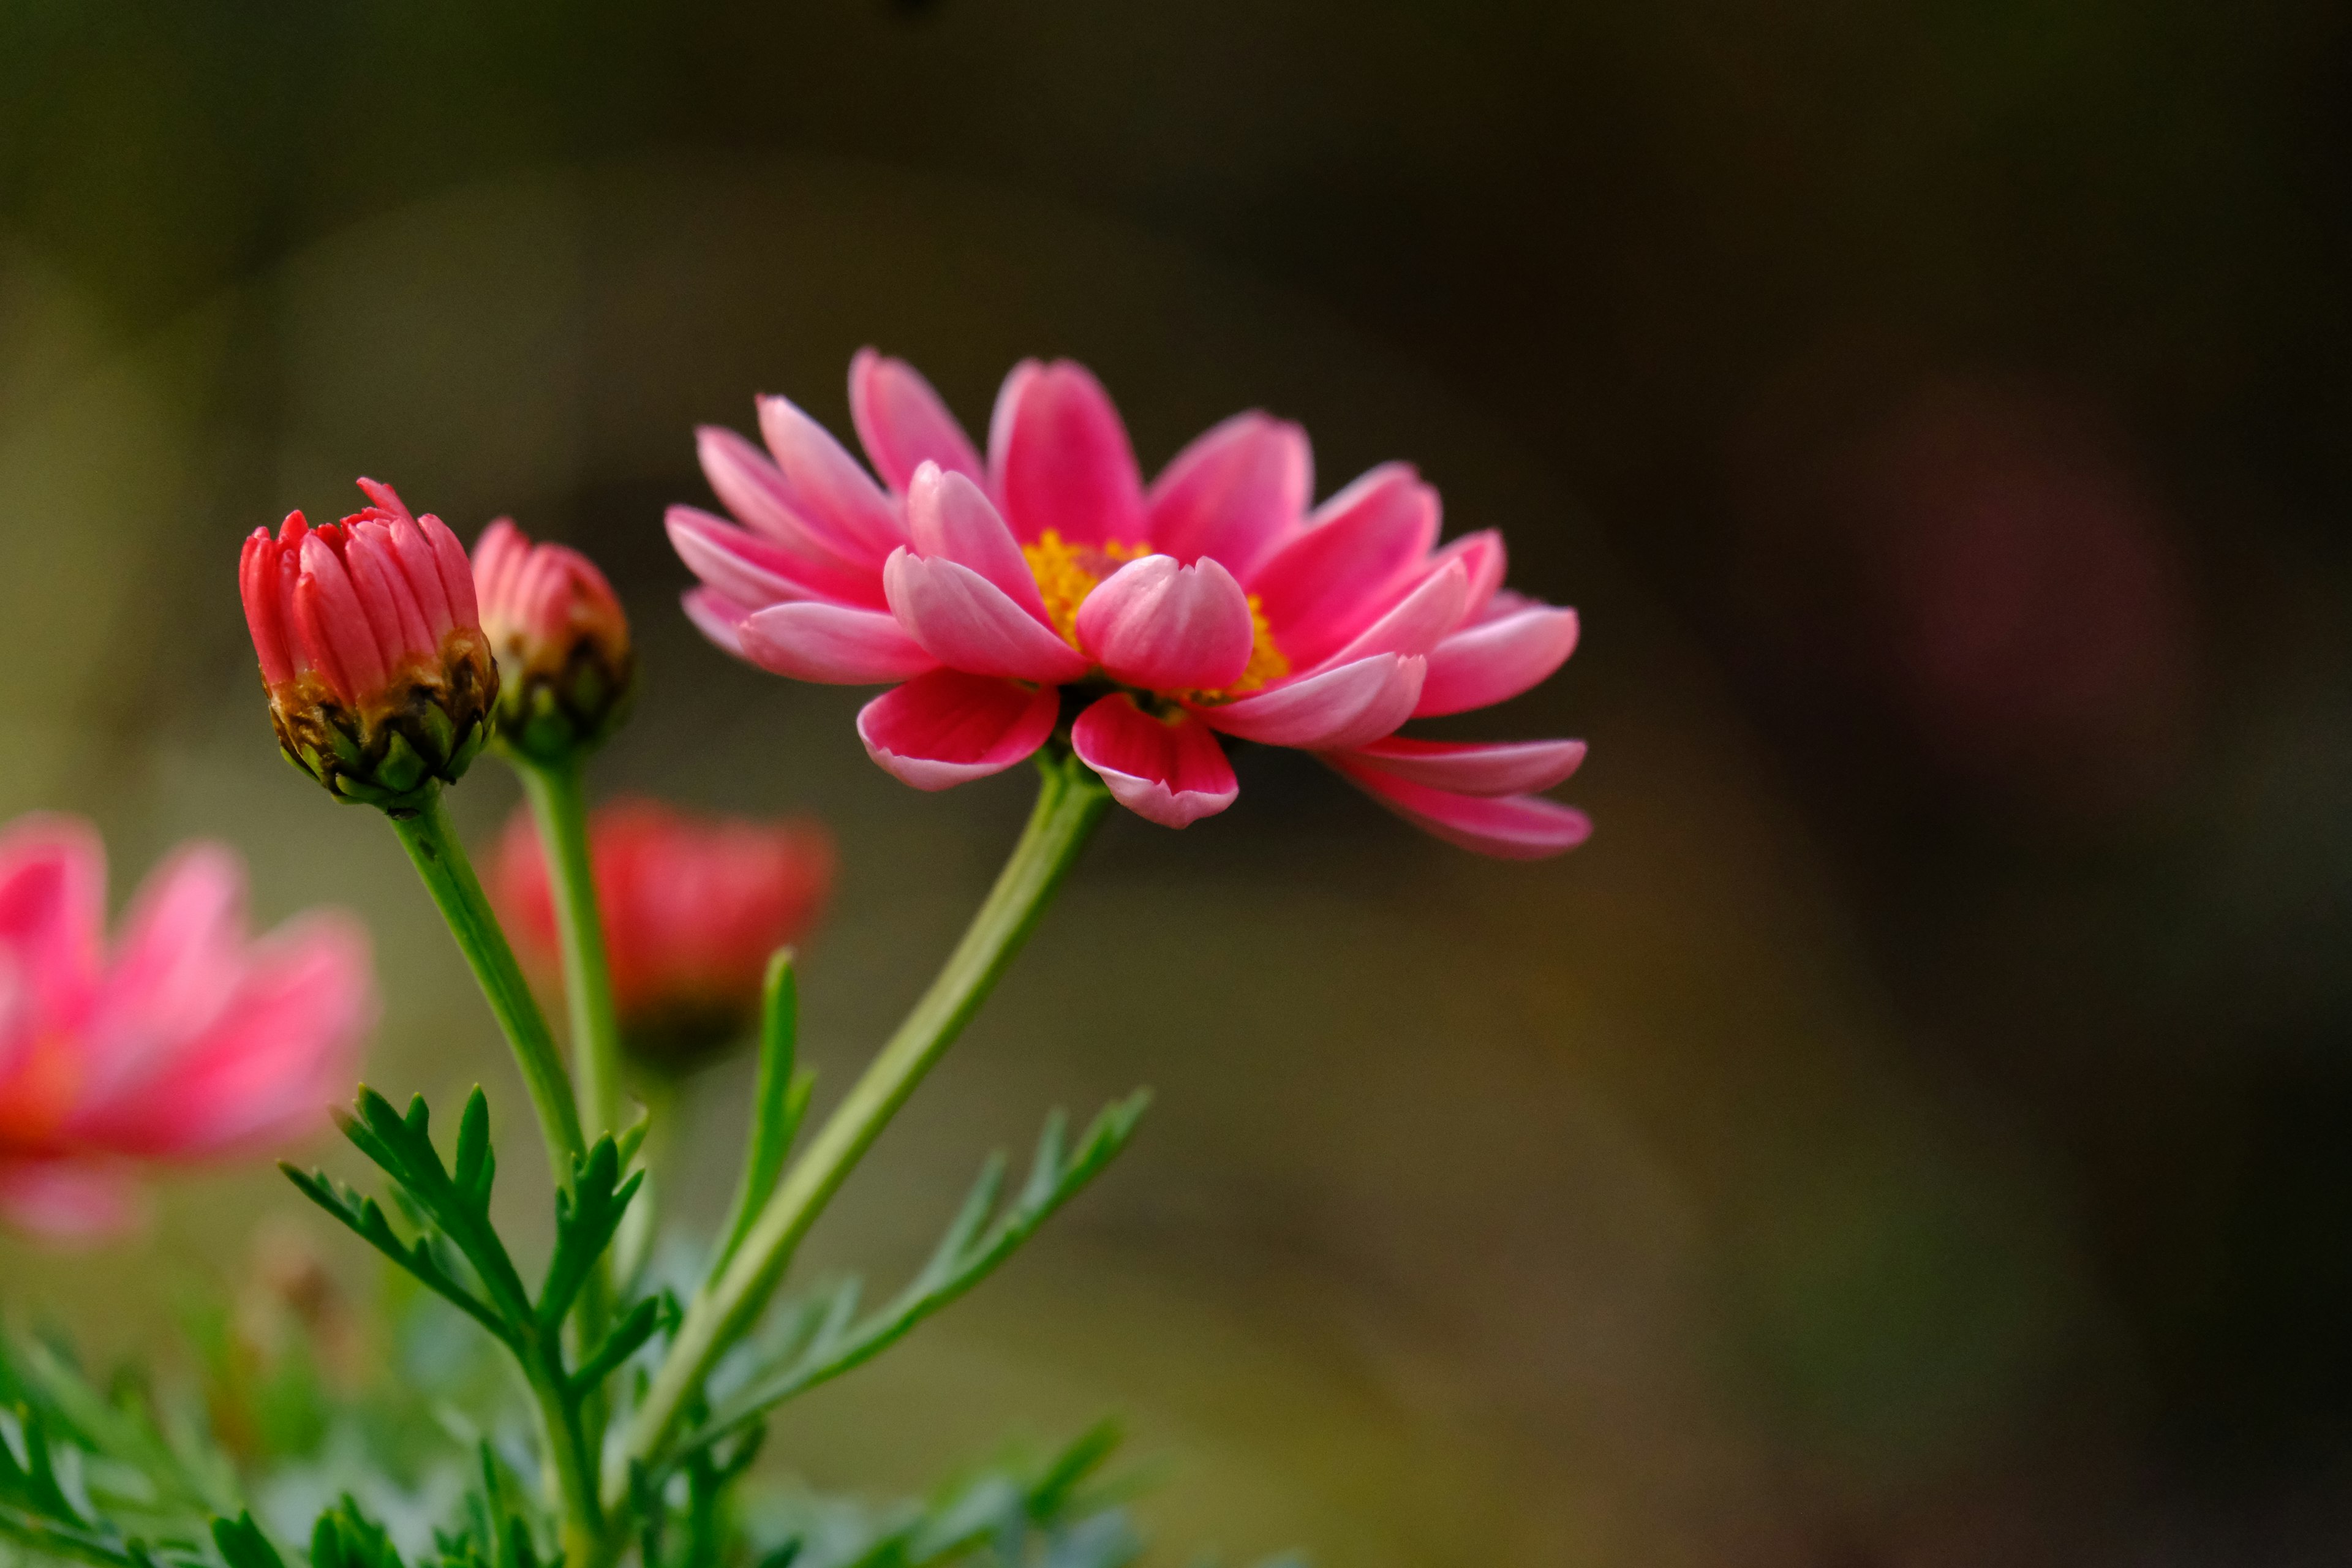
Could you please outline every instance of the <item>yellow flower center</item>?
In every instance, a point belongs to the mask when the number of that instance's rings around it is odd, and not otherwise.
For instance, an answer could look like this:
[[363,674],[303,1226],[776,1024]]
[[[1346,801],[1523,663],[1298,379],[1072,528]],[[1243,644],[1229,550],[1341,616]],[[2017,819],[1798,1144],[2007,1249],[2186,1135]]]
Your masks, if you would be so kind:
[[[1153,553],[1150,546],[1108,540],[1097,545],[1073,545],[1049,528],[1034,542],[1020,548],[1039,588],[1050,624],[1074,649],[1081,647],[1075,629],[1077,612],[1089,593],[1121,564]],[[1290,673],[1289,662],[1276,645],[1258,596],[1251,594],[1247,598],[1254,626],[1250,659],[1241,678],[1221,691],[1181,693],[1196,700],[1225,699],[1244,694]]]

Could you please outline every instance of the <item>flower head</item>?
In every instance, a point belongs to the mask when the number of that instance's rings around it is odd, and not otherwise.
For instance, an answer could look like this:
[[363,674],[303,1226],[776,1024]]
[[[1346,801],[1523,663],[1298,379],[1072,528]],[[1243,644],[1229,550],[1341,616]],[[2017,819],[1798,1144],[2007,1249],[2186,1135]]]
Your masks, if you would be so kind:
[[633,690],[634,661],[627,621],[605,577],[587,557],[561,544],[531,542],[509,520],[499,519],[486,530],[474,550],[473,574],[484,633],[498,661],[500,679],[494,724],[497,740],[529,757],[551,762],[601,742],[621,722]]
[[341,913],[313,912],[256,942],[247,936],[242,865],[225,846],[185,845],[145,882],[110,948],[103,931],[105,856],[95,832],[77,818],[32,816],[0,829],[0,1216],[25,1228],[65,1237],[112,1228],[135,1213],[134,1162],[188,1162],[266,1149],[323,1126],[376,1008],[365,931]]
[[[589,847],[624,1044],[639,1062],[666,1072],[689,1069],[745,1036],[757,1015],[766,966],[773,950],[796,941],[813,926],[830,891],[835,860],[830,837],[814,822],[691,816],[652,800],[618,801],[592,814]],[[551,984],[560,972],[556,918],[540,840],[529,814],[520,810],[506,826],[490,879],[492,897],[526,966]]]
[[360,487],[374,504],[335,523],[311,528],[299,510],[289,514],[276,535],[258,528],[245,544],[239,574],[243,602],[282,748],[290,760],[345,801],[393,805],[433,781],[456,782],[482,746],[499,678],[479,623],[473,575],[461,543],[436,516],[414,516],[389,486],[361,479]]
[[1312,508],[1312,457],[1301,428],[1255,411],[1235,416],[1192,441],[1147,488],[1115,407],[1088,371],[1070,362],[1016,365],[998,395],[985,458],[914,369],[866,350],[850,369],[851,412],[880,485],[821,426],[781,396],[759,403],[767,454],[724,429],[700,431],[702,468],[733,521],[682,506],[667,515],[671,541],[703,584],[687,596],[688,612],[713,642],[763,668],[802,679],[846,684],[900,683],[862,710],[857,728],[876,763],[917,788],[940,789],[1000,771],[1031,754],[1062,725],[1064,689],[1082,700],[1067,739],[1118,800],[1147,818],[1178,828],[1229,806],[1239,792],[1223,742],[1255,741],[1310,751],[1393,810],[1441,837],[1484,853],[1528,858],[1570,848],[1590,830],[1583,815],[1539,797],[1581,762],[1580,742],[1457,744],[1398,736],[1406,720],[1482,709],[1528,690],[1565,661],[1577,639],[1576,614],[1506,592],[1501,538],[1483,531],[1439,546],[1440,500],[1408,464],[1381,465]]

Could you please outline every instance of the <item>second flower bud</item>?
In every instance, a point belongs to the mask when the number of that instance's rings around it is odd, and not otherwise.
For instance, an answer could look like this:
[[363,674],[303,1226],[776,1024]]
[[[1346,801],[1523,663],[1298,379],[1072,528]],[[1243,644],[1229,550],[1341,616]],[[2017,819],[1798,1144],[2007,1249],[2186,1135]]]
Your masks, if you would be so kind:
[[519,756],[542,764],[558,762],[603,742],[625,719],[634,689],[635,661],[626,618],[606,578],[586,556],[557,543],[532,543],[510,520],[499,519],[485,530],[472,555],[482,626],[499,668],[499,690],[493,719],[494,739]]

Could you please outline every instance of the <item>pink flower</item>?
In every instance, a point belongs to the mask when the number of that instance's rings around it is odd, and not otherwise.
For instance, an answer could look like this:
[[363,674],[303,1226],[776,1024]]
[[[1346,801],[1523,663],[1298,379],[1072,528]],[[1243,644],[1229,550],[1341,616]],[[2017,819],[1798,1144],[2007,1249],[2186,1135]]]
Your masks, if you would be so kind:
[[1087,370],[1068,362],[1016,365],[999,393],[985,460],[920,374],[866,349],[850,368],[852,415],[881,486],[816,422],[781,396],[758,405],[768,455],[725,429],[698,432],[704,473],[735,521],[684,506],[668,512],[670,539],[704,585],[687,595],[687,612],[716,644],[764,668],[811,682],[898,684],[860,711],[859,733],[877,763],[915,787],[936,790],[1003,770],[1035,752],[1061,724],[1063,687],[1087,701],[1069,727],[1069,742],[1124,805],[1176,828],[1229,806],[1239,791],[1223,740],[1255,741],[1313,752],[1383,804],[1440,837],[1486,854],[1532,858],[1573,847],[1590,830],[1583,814],[1538,797],[1581,762],[1583,744],[1566,741],[1463,744],[1398,737],[1407,719],[1464,712],[1518,695],[1550,675],[1574,648],[1576,615],[1503,591],[1504,546],[1492,531],[1439,545],[1438,495],[1402,462],[1377,467],[1310,510],[1313,467],[1301,428],[1255,411],[1235,416],[1194,440],[1146,488],[1116,408]]
[[344,800],[389,805],[436,779],[455,783],[481,747],[499,679],[478,617],[473,574],[463,547],[437,517],[412,515],[390,487],[362,479],[358,484],[374,504],[333,524],[311,528],[299,510],[288,515],[276,537],[260,528],[245,543],[240,564],[240,592],[281,745],[289,758]]
[[498,519],[484,531],[475,549],[472,569],[483,630],[499,662],[500,677],[496,722],[500,742],[535,758],[551,761],[603,741],[624,717],[633,687],[634,659],[626,616],[604,576],[586,556],[558,543],[532,543],[509,519]]
[[92,828],[77,818],[33,815],[0,830],[0,1215],[26,1229],[66,1237],[123,1225],[136,1212],[131,1162],[190,1162],[268,1149],[325,1126],[327,1107],[343,1092],[376,1005],[366,933],[352,918],[316,910],[257,941],[247,939],[243,866],[226,847],[201,842],[184,846],[143,885],[110,951],[104,941],[105,853]]
[[[643,1062],[674,1071],[698,1065],[714,1050],[744,1037],[757,1015],[767,963],[774,950],[798,940],[813,926],[830,892],[835,860],[830,836],[816,823],[691,816],[652,800],[618,801],[592,814],[591,854],[614,995],[625,1045]],[[490,894],[525,965],[551,987],[560,981],[560,956],[553,905],[540,840],[528,812],[518,811],[503,833],[493,868]]]

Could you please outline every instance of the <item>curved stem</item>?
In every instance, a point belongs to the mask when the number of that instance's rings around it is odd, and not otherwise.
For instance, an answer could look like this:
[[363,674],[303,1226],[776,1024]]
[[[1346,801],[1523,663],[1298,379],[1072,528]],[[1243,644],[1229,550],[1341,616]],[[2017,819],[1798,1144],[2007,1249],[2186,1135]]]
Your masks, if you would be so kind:
[[[986,900],[935,980],[760,1210],[759,1216],[719,1275],[706,1284],[682,1321],[661,1367],[631,1424],[625,1458],[637,1464],[657,1464],[718,1358],[755,1321],[787,1268],[796,1247],[847,1174],[984,1000],[1035,926],[1110,800],[1098,778],[1058,746],[1038,759],[1043,784],[1028,825]],[[607,1475],[606,1500],[616,1502],[622,1476]]]
[[515,1055],[534,1105],[557,1186],[569,1186],[572,1161],[583,1156],[584,1147],[569,1080],[546,1024],[449,821],[437,783],[424,793],[421,805],[387,811],[387,816],[466,958]]
[[576,1101],[584,1133],[620,1132],[620,1041],[606,944],[595,889],[580,763],[576,758],[547,764],[518,758],[513,762],[532,809],[541,842],[562,951]]

